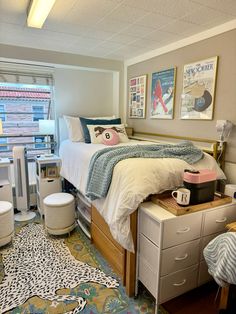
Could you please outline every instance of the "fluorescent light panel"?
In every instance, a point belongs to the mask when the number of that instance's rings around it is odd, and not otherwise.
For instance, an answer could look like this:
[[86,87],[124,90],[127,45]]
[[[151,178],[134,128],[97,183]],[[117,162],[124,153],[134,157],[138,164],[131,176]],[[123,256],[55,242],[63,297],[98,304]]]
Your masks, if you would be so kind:
[[43,25],[46,19],[56,0],[33,0],[30,7],[29,14],[28,12],[27,24],[29,27],[42,28]]

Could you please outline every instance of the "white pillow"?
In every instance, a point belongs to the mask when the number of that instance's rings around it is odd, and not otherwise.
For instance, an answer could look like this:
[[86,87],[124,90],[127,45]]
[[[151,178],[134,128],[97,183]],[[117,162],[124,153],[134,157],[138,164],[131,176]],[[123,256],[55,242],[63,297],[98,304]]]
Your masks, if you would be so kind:
[[[79,117],[78,117],[63,115],[64,120],[65,120],[68,131],[68,135],[70,140],[74,142],[84,142],[84,138],[82,128]],[[93,120],[100,119],[113,119],[115,118],[114,114],[113,116],[107,117],[88,117],[88,118]]]
[[68,131],[69,139],[74,142],[80,142],[84,141],[84,138],[81,126],[80,119],[77,117],[68,116],[64,115],[63,117],[66,123]]
[[91,143],[98,144],[98,143],[102,143],[102,134],[105,129],[113,129],[118,133],[120,141],[124,143],[129,141],[128,136],[127,136],[124,124],[118,124],[116,125],[87,125],[87,127],[88,127],[91,139]]

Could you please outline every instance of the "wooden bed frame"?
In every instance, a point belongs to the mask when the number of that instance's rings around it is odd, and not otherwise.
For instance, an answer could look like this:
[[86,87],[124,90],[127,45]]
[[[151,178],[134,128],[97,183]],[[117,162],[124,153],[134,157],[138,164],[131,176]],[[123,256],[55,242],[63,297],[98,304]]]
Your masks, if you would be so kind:
[[[105,258],[113,269],[119,276],[122,280],[122,282],[126,289],[128,296],[134,296],[135,291],[136,269],[136,253],[132,253],[126,250],[119,244],[115,241],[110,232],[109,226],[107,224],[96,208],[92,206],[91,241]],[[224,164],[225,146],[224,142],[223,151],[219,150],[219,143],[213,140],[194,138],[189,138],[178,136],[156,134],[154,133],[147,133],[137,132],[130,138],[138,140],[161,142],[165,141],[172,142],[169,140],[190,140],[197,143],[208,144],[202,148],[206,152],[212,155],[219,163],[223,169]],[[130,225],[135,248],[135,252],[137,252],[137,210],[130,217]]]

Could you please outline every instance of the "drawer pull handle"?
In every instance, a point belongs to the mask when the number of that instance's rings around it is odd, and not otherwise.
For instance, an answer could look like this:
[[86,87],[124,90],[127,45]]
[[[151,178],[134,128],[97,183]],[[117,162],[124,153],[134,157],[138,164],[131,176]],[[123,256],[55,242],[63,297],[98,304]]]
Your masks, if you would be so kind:
[[181,282],[172,284],[175,286],[181,286],[185,284],[186,283],[186,279],[185,279]]
[[187,252],[184,256],[180,257],[175,257],[175,261],[180,261],[185,260],[188,256]]
[[177,234],[180,234],[185,233],[190,231],[190,227],[185,227],[185,228],[178,230],[177,229]]
[[217,219],[216,222],[217,223],[223,223],[227,221],[227,217],[225,217],[221,219]]

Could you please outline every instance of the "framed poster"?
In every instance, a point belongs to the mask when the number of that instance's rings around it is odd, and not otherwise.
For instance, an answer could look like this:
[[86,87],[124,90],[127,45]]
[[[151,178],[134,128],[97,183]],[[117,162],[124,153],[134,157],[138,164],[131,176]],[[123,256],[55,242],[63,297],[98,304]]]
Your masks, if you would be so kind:
[[214,99],[216,76],[217,70],[217,66],[218,56],[197,62],[192,63],[184,66],[183,77],[183,89],[181,99],[181,119],[198,119],[211,120],[213,117]]
[[147,79],[147,75],[143,75],[141,76],[135,77],[129,80],[129,104],[128,108],[129,112],[129,118],[145,118],[146,112],[146,91]]
[[154,73],[152,75],[151,98],[151,107],[150,118],[161,119],[173,119],[175,88],[176,68],[172,68]]

